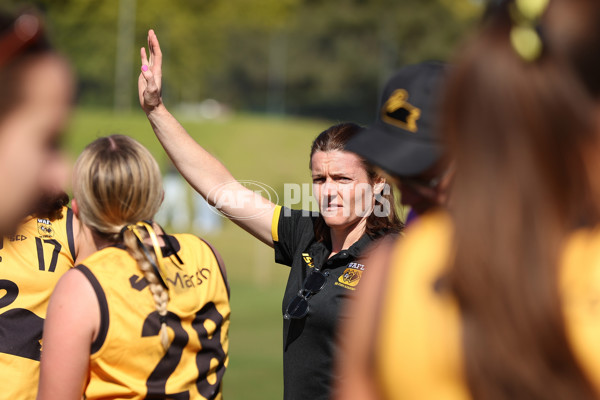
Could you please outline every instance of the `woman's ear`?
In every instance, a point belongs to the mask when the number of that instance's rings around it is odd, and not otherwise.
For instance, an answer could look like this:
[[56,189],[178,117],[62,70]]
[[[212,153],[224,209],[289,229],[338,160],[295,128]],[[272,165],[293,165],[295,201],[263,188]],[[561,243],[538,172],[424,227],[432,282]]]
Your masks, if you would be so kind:
[[79,213],[77,201],[74,197],[71,201],[71,207],[74,214],[78,219],[79,217]]
[[387,183],[385,178],[380,178],[375,182],[374,189],[374,195],[380,195],[383,191]]

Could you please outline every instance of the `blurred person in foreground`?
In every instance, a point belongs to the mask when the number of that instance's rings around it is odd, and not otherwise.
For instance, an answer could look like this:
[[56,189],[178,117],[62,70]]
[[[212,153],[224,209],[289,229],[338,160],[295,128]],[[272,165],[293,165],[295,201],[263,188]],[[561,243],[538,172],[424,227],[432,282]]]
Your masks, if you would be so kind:
[[[68,169],[58,153],[50,162],[46,164],[44,174],[53,179],[44,179],[39,191],[39,199],[29,215],[23,219],[15,231],[8,235],[0,236],[0,289],[5,291],[0,301],[0,386],[6,399],[36,399],[44,323],[50,297],[60,277],[73,267],[77,258],[85,254],[86,239],[72,210],[67,207],[70,198],[64,191]],[[55,180],[59,176],[63,176],[65,180]]]
[[56,179],[56,177],[41,174],[51,160],[52,153],[57,145],[71,107],[74,89],[72,73],[65,60],[52,49],[44,33],[42,20],[35,12],[25,12],[17,16],[0,13],[0,85],[2,92],[0,99],[0,193],[0,234],[11,233],[38,201],[42,179]]
[[69,200],[65,192],[68,169],[58,146],[60,135],[71,107],[73,92],[73,76],[67,64],[51,47],[43,31],[43,22],[35,12],[28,11],[16,16],[0,13],[0,86],[3,92],[0,102],[0,231],[0,385],[2,398],[19,399],[36,399],[43,326],[50,295],[61,275],[72,267],[80,249],[80,236],[72,213],[66,206]]
[[[346,316],[341,313],[343,301],[355,291],[366,265],[356,262],[358,257],[370,244],[383,237],[399,232],[402,226],[395,211],[393,194],[383,178],[364,159],[344,150],[345,143],[362,128],[352,123],[343,123],[332,126],[317,136],[311,147],[309,163],[313,184],[313,192],[319,207],[319,213],[314,214],[307,210],[293,210],[275,204],[235,180],[226,167],[192,138],[167,110],[161,99],[162,56],[156,35],[150,30],[149,35],[150,61],[142,47],[142,71],[139,81],[140,102],[156,135],[177,168],[199,194],[229,218],[259,240],[274,248],[276,262],[291,267],[282,303],[283,325],[284,399],[329,399],[334,378],[333,358],[337,351],[336,335],[339,321]],[[250,149],[251,154],[265,149]]]
[[449,211],[429,214],[416,222],[403,239],[372,255],[368,262],[385,266],[369,276],[351,307],[354,313],[341,336],[350,337],[340,354],[338,369],[347,379],[337,385],[337,399],[457,399],[524,400],[534,399],[583,400],[600,398],[600,320],[597,310],[600,282],[600,181],[597,176],[600,159],[599,117],[600,91],[600,2],[593,0],[523,0],[495,2],[482,26],[460,54],[448,81],[443,106],[442,128],[455,169]]

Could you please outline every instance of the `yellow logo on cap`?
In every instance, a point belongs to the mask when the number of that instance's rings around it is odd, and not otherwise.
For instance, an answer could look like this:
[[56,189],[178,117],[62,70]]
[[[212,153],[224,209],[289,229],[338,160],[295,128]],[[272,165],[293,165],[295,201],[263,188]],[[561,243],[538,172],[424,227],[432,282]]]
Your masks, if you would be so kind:
[[421,110],[418,108],[408,103],[409,93],[404,89],[396,89],[391,95],[383,106],[381,112],[381,117],[384,122],[396,126],[414,133],[418,132],[417,121],[421,115]]

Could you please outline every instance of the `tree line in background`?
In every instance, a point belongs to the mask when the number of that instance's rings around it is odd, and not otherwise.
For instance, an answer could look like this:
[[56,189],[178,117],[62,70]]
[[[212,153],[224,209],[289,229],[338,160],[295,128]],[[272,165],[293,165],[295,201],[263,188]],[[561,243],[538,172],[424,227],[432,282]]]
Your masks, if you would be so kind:
[[[350,119],[369,123],[373,118],[380,88],[392,72],[403,65],[430,59],[447,60],[476,19],[480,8],[476,0],[140,0],[35,0],[30,2],[38,6],[46,14],[53,42],[73,61],[79,78],[80,104],[125,109],[136,105],[136,87],[139,68],[139,48],[144,44],[148,27],[157,31],[165,57],[163,94],[169,104],[196,103],[210,97],[239,110],[324,117],[333,120]],[[23,1],[10,1],[12,6],[18,6]]]

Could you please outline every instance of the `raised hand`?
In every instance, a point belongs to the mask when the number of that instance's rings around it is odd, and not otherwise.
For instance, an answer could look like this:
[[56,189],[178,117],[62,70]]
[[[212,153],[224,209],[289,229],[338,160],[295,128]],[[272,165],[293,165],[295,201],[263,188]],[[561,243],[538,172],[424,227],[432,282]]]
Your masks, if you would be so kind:
[[150,58],[147,57],[146,49],[142,47],[140,52],[142,65],[140,74],[138,80],[138,90],[140,105],[147,114],[152,111],[162,103],[161,93],[162,85],[162,54],[158,40],[155,32],[151,29],[148,33],[148,46]]
[[255,201],[248,202],[242,207],[235,205],[219,205],[220,209],[237,224],[268,245],[273,246],[272,229],[272,222],[276,205],[237,182],[224,165],[201,146],[187,133],[185,129],[164,106],[161,99],[162,55],[158,41],[154,31],[150,29],[148,36],[149,60],[145,48],[141,48],[141,57],[142,67],[138,83],[139,99],[154,132],[169,156],[179,171],[194,188],[199,193],[213,205],[217,205],[217,200],[222,196],[233,194],[235,198],[246,199],[250,197]]

